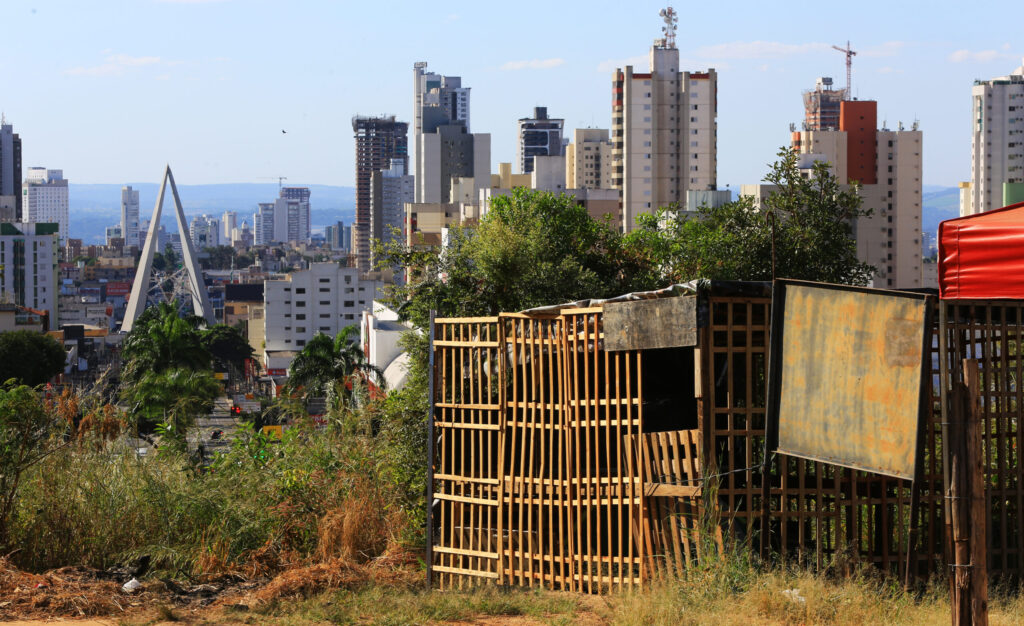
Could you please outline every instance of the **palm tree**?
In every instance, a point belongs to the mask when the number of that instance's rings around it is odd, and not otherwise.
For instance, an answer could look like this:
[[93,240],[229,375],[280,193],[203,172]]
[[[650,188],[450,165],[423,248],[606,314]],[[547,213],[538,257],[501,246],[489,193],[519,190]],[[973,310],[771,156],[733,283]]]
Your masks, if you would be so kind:
[[156,424],[164,423],[164,432],[169,435],[178,447],[184,448],[186,430],[194,424],[196,418],[212,409],[214,399],[223,394],[223,388],[210,371],[184,368],[174,368],[160,372],[152,371],[145,373],[138,382],[128,389],[124,397],[131,406],[132,412],[139,421],[143,431],[147,431]]
[[168,369],[181,368],[196,370],[209,370],[211,363],[211,354],[203,343],[198,327],[203,322],[202,318],[190,315],[184,316],[179,315],[177,304],[163,302],[144,311],[124,341],[122,352],[124,364],[121,375],[123,386],[128,387],[138,383],[148,372],[161,372]]
[[297,392],[301,389],[306,398],[322,396],[328,390],[338,394],[343,401],[352,399],[353,393],[353,382],[360,381],[367,383],[373,383],[380,387],[384,387],[383,374],[379,368],[370,364],[358,343],[358,326],[348,326],[341,330],[333,340],[328,335],[318,334],[311,339],[291,363],[287,388],[291,392]]

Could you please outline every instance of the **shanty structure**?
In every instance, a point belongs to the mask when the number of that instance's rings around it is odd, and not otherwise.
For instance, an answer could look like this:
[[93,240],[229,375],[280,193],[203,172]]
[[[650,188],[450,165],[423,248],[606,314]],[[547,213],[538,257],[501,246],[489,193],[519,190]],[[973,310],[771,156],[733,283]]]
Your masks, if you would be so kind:
[[[942,420],[938,395],[924,433],[925,456],[918,510],[911,520],[909,481],[787,456],[764,459],[765,416],[771,303],[770,283],[705,282],[656,292],[488,317],[434,319],[431,330],[433,367],[430,442],[428,577],[437,587],[450,588],[487,582],[597,593],[639,587],[666,570],[682,570],[703,553],[737,542],[811,566],[872,564],[895,575],[905,571],[911,528],[917,533],[911,573],[924,574],[944,558],[942,468],[937,452]],[[947,359],[933,358],[932,382],[939,380],[939,363],[951,363],[952,351]],[[1019,570],[1022,556],[1017,550],[1001,561]]]

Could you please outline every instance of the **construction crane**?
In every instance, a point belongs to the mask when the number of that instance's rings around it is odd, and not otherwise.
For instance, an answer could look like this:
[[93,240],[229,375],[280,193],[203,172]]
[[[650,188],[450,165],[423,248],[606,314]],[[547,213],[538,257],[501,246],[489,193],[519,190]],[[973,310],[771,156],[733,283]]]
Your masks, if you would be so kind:
[[279,176],[277,177],[260,177],[261,180],[274,180],[274,179],[278,180],[279,184],[279,192],[283,185],[283,181],[288,179],[284,176]]
[[851,81],[852,75],[852,57],[858,53],[851,49],[850,43],[848,40],[846,48],[841,48],[837,46],[833,45],[834,49],[843,53],[846,55],[846,88],[847,94],[845,98],[852,99]]

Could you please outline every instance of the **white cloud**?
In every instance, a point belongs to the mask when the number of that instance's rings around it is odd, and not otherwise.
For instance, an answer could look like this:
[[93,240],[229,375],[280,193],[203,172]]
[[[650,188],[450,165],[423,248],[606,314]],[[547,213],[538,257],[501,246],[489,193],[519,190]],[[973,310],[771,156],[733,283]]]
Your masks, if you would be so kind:
[[607,60],[598,64],[597,71],[605,73],[614,71],[618,68],[623,68],[627,66],[642,67],[646,68],[649,63],[649,58],[646,54],[622,59],[614,60]]
[[949,55],[948,60],[955,63],[968,62],[978,62],[983,63],[990,62],[1002,57],[1008,58],[1012,58],[1013,55],[1002,53],[991,49],[987,50],[973,51],[962,49],[954,52]]
[[753,41],[751,42],[734,42],[701,47],[697,51],[698,56],[705,58],[720,59],[751,59],[774,58],[829,50],[831,45],[823,43],[812,43],[792,44],[770,41]]
[[102,64],[94,66],[83,66],[71,68],[64,72],[69,75],[80,76],[103,76],[122,75],[127,69],[155,65],[166,64],[160,57],[152,56],[141,56],[137,57],[121,54],[108,54]]
[[537,59],[527,60],[509,61],[502,65],[500,69],[505,70],[540,69],[551,69],[563,65],[566,61],[561,58],[551,58],[547,59]]

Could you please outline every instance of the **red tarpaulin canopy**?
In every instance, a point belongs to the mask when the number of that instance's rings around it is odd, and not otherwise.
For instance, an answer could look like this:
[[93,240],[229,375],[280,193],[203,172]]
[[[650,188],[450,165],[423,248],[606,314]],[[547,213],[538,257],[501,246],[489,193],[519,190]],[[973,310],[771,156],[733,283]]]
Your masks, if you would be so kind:
[[938,276],[940,299],[1024,299],[1024,203],[1018,203],[996,210],[940,222],[938,234],[939,257]]

